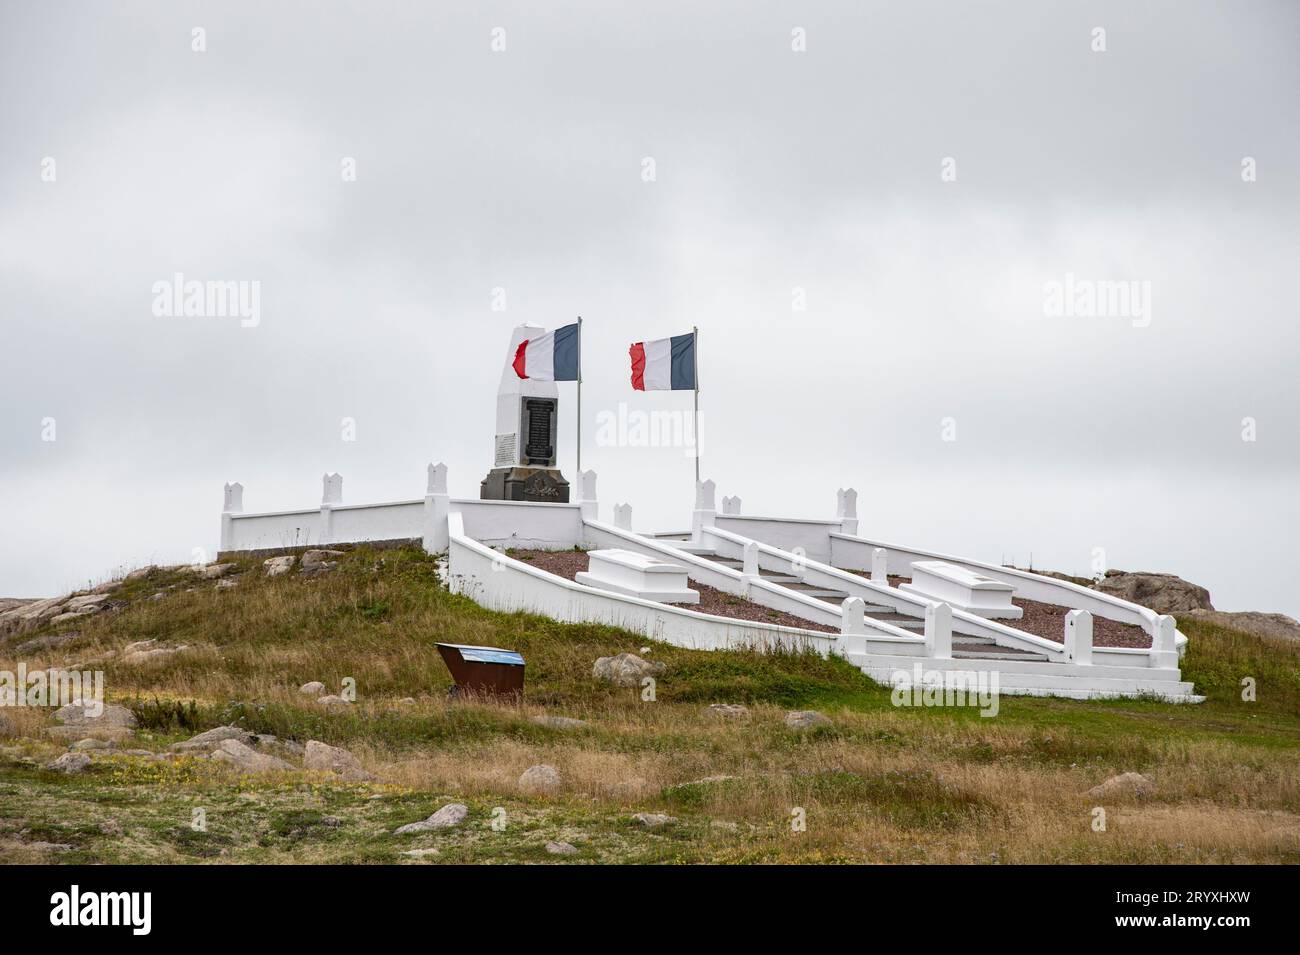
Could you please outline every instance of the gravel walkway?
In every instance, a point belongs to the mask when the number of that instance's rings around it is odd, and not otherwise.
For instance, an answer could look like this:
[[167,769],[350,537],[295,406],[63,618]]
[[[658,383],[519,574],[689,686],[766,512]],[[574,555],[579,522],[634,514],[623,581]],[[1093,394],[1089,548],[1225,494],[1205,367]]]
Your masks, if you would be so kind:
[[[1070,608],[1032,600],[1013,598],[1012,603],[1024,610],[1024,616],[1019,620],[1000,621],[1010,626],[1062,644],[1064,637],[1064,618]],[[1100,647],[1150,648],[1151,637],[1140,627],[1108,619],[1093,614],[1093,645]]]

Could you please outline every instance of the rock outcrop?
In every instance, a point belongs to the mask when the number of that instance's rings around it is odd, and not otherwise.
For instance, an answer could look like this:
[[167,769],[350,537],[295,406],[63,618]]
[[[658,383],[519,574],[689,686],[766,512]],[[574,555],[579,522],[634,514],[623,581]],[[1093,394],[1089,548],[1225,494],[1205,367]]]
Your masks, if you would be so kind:
[[1199,609],[1213,610],[1209,592],[1204,588],[1171,574],[1109,570],[1095,588],[1100,591],[1151,609],[1159,613],[1176,613]]

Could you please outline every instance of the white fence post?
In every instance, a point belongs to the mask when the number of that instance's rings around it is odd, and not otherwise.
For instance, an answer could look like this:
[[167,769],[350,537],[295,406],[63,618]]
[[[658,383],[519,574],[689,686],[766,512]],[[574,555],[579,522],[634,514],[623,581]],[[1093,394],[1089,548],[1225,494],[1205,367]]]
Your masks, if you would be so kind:
[[840,522],[842,534],[856,535],[858,531],[858,523],[856,506],[857,500],[857,493],[854,488],[837,490],[837,518]]
[[323,476],[323,490],[322,503],[333,504],[342,503],[342,477],[339,473],[326,474]]
[[318,528],[318,543],[323,545],[332,542],[333,538],[332,529],[332,514],[333,506],[342,502],[342,476],[337,473],[328,473],[323,476],[323,489]]
[[842,621],[840,646],[842,655],[847,657],[851,654],[865,654],[866,650],[865,602],[860,597],[846,597],[842,603]]
[[888,551],[884,548],[877,547],[872,550],[871,567],[871,580],[888,586]]
[[233,548],[233,521],[231,514],[243,512],[243,485],[238,482],[224,484],[220,548],[223,552]]
[[692,540],[696,543],[702,542],[702,529],[706,526],[713,526],[716,518],[716,484],[711,479],[696,483],[696,499],[692,519]]
[[447,488],[447,467],[443,462],[427,465],[427,484],[424,502],[424,519],[423,548],[427,553],[441,553],[447,550],[449,545],[448,523],[449,499]]
[[759,557],[759,545],[752,541],[744,545],[743,552],[743,564],[742,573],[746,576],[755,577],[759,576],[760,572],[758,559]]
[[596,491],[596,482],[597,476],[595,471],[590,469],[580,473],[579,490],[579,503],[581,515],[584,520],[597,520],[598,514],[598,507]]
[[1064,620],[1064,646],[1067,659],[1077,664],[1088,665],[1092,663],[1093,633],[1093,618],[1089,611],[1076,609],[1068,611]]
[[742,500],[737,496],[731,496],[722,498],[722,513],[725,515],[740,515]]
[[1178,657],[1176,645],[1176,622],[1174,617],[1166,614],[1157,618],[1152,640],[1150,659],[1151,666],[1159,668],[1178,668]]
[[632,506],[628,503],[620,503],[615,505],[614,512],[614,516],[615,526],[620,529],[628,531],[632,531]]
[[925,613],[925,627],[924,631],[927,656],[937,659],[952,659],[952,632],[951,628],[952,610],[948,603],[928,604]]

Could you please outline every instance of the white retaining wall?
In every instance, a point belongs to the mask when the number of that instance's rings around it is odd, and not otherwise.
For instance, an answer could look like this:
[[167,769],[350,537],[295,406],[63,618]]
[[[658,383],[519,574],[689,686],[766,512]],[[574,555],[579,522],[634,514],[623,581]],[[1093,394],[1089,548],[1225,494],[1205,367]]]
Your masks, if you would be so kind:
[[713,520],[713,526],[771,545],[785,551],[801,552],[813,560],[828,564],[833,563],[832,556],[831,533],[841,531],[841,521],[806,520],[756,517],[731,514],[717,514]]
[[462,515],[464,531],[467,535],[488,545],[515,548],[553,550],[570,549],[584,542],[581,504],[557,504],[453,499],[450,503],[451,512]]
[[[428,487],[424,499],[357,505],[342,504],[342,477],[337,474],[324,475],[322,501],[318,508],[264,513],[243,513],[243,486],[237,483],[226,485],[220,551],[249,551],[379,541],[419,539],[429,552],[441,552],[447,548],[447,514],[453,510],[462,513],[469,535],[494,546],[551,549],[568,549],[583,543],[583,509],[591,511],[596,502],[568,504],[540,504],[448,498],[446,487],[446,466],[439,464],[428,467]],[[589,471],[582,492],[594,494],[594,474]]]

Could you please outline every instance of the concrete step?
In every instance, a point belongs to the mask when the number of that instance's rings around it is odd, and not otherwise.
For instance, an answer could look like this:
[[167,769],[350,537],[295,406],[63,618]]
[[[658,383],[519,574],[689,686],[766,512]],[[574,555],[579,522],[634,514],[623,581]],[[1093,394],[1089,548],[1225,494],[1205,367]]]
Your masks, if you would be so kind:
[[991,638],[977,635],[953,633],[952,646],[954,659],[977,659],[982,658],[1000,660],[1017,660],[1043,662],[1050,662],[1050,658],[1045,654],[1029,650],[1001,645]]
[[1066,663],[1010,660],[1006,661],[978,660],[933,660],[918,654],[870,653],[852,655],[851,661],[860,667],[888,667],[892,669],[909,669],[918,662],[928,669],[998,669],[1002,675],[1015,674],[1017,680],[1048,685],[1048,681],[1068,681],[1082,678],[1097,684],[1120,683],[1134,680],[1161,686],[1179,685],[1188,687],[1192,684],[1182,682],[1180,672],[1174,668],[1154,668],[1142,666],[1080,665]]
[[790,589],[808,596],[824,600],[838,605],[848,597],[848,592],[806,584],[787,584],[786,586]]
[[865,674],[889,686],[896,669],[911,672],[913,663],[920,662],[928,669],[998,670],[1000,692],[1011,695],[1046,695],[1079,699],[1129,697],[1151,694],[1176,702],[1200,702],[1205,698],[1195,694],[1192,683],[1174,679],[1160,679],[1159,675],[1172,671],[1137,668],[1094,667],[1089,670],[1115,671],[1122,670],[1133,675],[1120,678],[1103,676],[1089,672],[1078,675],[1062,672],[1061,664],[980,660],[953,660],[940,667],[941,661],[930,661],[923,658],[876,655],[854,656],[854,661]]
[[952,655],[954,659],[1012,660],[1028,662],[1049,662],[1049,658],[1045,655],[994,644],[981,644],[967,643],[954,641],[952,647]]
[[924,619],[898,614],[887,608],[881,608],[881,612],[874,612],[869,608],[867,612],[867,617],[876,621],[904,629],[920,631],[924,631]]
[[680,542],[675,540],[667,539],[663,543],[689,554],[701,557],[707,559],[714,559],[717,557],[715,549],[707,545],[697,544],[690,542],[689,540]]

